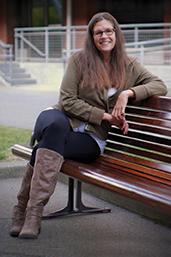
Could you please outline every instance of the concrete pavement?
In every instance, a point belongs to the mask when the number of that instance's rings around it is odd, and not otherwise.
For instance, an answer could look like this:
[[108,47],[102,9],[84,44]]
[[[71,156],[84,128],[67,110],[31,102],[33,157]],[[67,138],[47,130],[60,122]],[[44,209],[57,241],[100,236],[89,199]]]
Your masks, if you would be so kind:
[[[21,177],[16,174],[6,177],[1,170],[0,189],[0,257],[96,257],[94,256],[103,257],[170,257],[171,251],[171,230],[168,228],[155,223],[127,210],[123,209],[85,193],[84,192],[83,198],[86,205],[100,207],[110,207],[113,212],[106,214],[101,214],[62,218],[42,221],[42,232],[37,240],[27,240],[10,237],[8,233],[10,228],[12,206],[16,203],[16,195],[21,182]],[[67,197],[67,189],[65,184],[59,182],[53,195],[45,209],[45,214],[54,211],[58,208],[64,208]]]
[[58,91],[45,91],[41,89],[39,90],[39,86],[21,87],[13,87],[9,88],[0,86],[0,124],[10,126],[29,129],[32,129],[34,124],[35,120],[40,112],[44,109],[52,105],[57,103],[58,99]]

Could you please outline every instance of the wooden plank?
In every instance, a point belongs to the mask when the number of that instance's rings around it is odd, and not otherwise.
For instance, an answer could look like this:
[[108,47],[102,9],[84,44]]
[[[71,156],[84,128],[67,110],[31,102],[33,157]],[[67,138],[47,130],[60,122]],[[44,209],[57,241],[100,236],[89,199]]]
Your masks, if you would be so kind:
[[130,103],[136,106],[139,106],[147,108],[151,108],[157,110],[171,112],[171,97],[163,96],[154,96],[149,98],[148,98],[140,102],[130,101]]
[[145,118],[140,116],[136,116],[126,115],[127,120],[130,121],[138,123],[145,125],[150,125],[162,128],[171,128],[171,121],[158,119],[153,119],[149,116],[148,116]]
[[148,117],[160,119],[165,120],[171,120],[171,113],[167,111],[158,111],[155,109],[151,109],[144,107],[128,106],[126,109],[126,111],[127,117],[133,115],[137,116],[136,117],[140,116],[144,117]]
[[157,168],[153,168],[148,166],[133,162],[129,162],[131,161],[128,159],[120,159],[112,156],[106,155],[102,156],[96,161],[100,164],[100,163],[104,164],[110,168],[110,170],[114,169],[118,169],[124,171],[124,172],[133,174],[138,175],[138,176],[147,178],[151,180],[156,181],[160,183],[166,184],[171,186],[171,172],[161,170],[160,167],[163,169],[162,164],[158,164]]
[[158,152],[146,151],[144,149],[140,148],[133,148],[133,146],[131,145],[124,145],[117,142],[110,142],[108,141],[105,152],[106,151],[111,152],[111,155],[113,151],[114,153],[118,151],[125,152],[125,154],[130,155],[130,154],[138,157],[143,159],[147,158],[151,159],[151,162],[161,161],[162,162],[171,163],[171,157],[166,155],[162,155],[159,153]]
[[31,155],[32,151],[32,149],[27,146],[16,144],[11,148],[12,153],[17,156],[27,160],[30,160]]
[[106,150],[104,154],[112,158],[115,158],[127,161],[131,163],[136,163],[140,165],[148,167],[152,169],[155,169],[161,171],[165,173],[167,173],[171,174],[171,159],[169,164],[161,162],[160,163],[153,160],[144,159],[139,157],[140,156],[131,156],[126,153],[128,152],[124,152],[110,151]]
[[149,124],[143,124],[130,121],[128,122],[129,124],[129,129],[137,130],[147,132],[161,134],[161,135],[171,137],[171,129],[159,127],[157,127],[153,125],[153,126]]
[[170,155],[171,151],[171,146],[167,146],[156,143],[147,142],[143,140],[135,139],[137,138],[132,138],[128,136],[121,136],[116,134],[112,134],[110,133],[108,137],[108,140],[115,142],[119,142],[123,144],[136,146],[137,147],[142,148],[142,152],[144,147],[144,149],[147,149],[153,151],[155,151],[162,152],[162,153]]
[[156,109],[166,111],[170,111],[171,113],[171,97],[163,96],[155,96],[150,98],[149,98],[145,100],[141,103],[142,105],[143,106],[144,106]]
[[[131,137],[134,139],[139,139],[144,141],[148,141],[154,143],[162,144],[164,145],[171,146],[171,138],[162,135],[157,133],[147,133],[144,131],[143,130],[141,131],[131,130],[131,128],[126,136]],[[123,134],[118,128],[112,127],[110,133],[110,135],[115,134],[119,135],[123,137]]]

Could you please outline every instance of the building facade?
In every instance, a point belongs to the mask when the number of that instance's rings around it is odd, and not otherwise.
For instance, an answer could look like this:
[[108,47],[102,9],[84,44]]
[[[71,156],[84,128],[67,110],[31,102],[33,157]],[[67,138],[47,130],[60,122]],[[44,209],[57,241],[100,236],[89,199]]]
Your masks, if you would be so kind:
[[[110,12],[117,19],[120,24],[143,23],[171,22],[171,0],[147,0],[149,1],[141,0],[133,0],[129,1],[125,0],[88,0],[84,1],[80,0],[1,0],[0,17],[0,40],[6,43],[14,44],[14,28],[19,27],[39,27],[55,25],[66,25],[68,17],[71,25],[86,25],[93,14],[102,11]],[[69,5],[71,10],[68,11]]]

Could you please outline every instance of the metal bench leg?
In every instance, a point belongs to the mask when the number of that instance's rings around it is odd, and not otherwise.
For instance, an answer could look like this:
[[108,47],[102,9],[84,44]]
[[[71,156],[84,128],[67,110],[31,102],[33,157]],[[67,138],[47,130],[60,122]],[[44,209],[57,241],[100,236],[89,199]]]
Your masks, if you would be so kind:
[[61,216],[64,216],[72,214],[75,212],[74,209],[74,179],[69,177],[68,184],[68,199],[67,206],[64,208],[55,212],[51,213],[47,215],[43,216],[43,219],[47,219],[54,218]]
[[49,214],[45,216],[43,216],[43,219],[47,219],[56,218],[61,216],[76,215],[85,214],[102,213],[106,213],[111,212],[111,209],[105,208],[101,209],[99,208],[89,207],[85,206],[82,202],[82,183],[79,181],[77,181],[76,194],[76,200],[74,197],[74,180],[73,178],[69,178],[68,185],[68,200],[67,205],[65,208]]
[[88,213],[86,214],[101,213],[106,213],[111,212],[111,209],[107,208],[97,208],[93,207],[85,206],[82,201],[82,182],[78,181],[77,180],[77,184],[76,199],[76,204],[77,212],[80,213],[84,214]]

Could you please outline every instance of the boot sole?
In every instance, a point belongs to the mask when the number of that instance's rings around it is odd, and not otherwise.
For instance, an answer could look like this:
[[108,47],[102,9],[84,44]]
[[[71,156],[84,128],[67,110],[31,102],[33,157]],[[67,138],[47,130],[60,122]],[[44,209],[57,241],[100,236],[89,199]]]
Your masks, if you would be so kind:
[[18,237],[20,232],[11,232],[8,234],[12,237]]
[[22,234],[18,236],[18,238],[23,239],[37,239],[38,237],[38,235],[28,234]]

